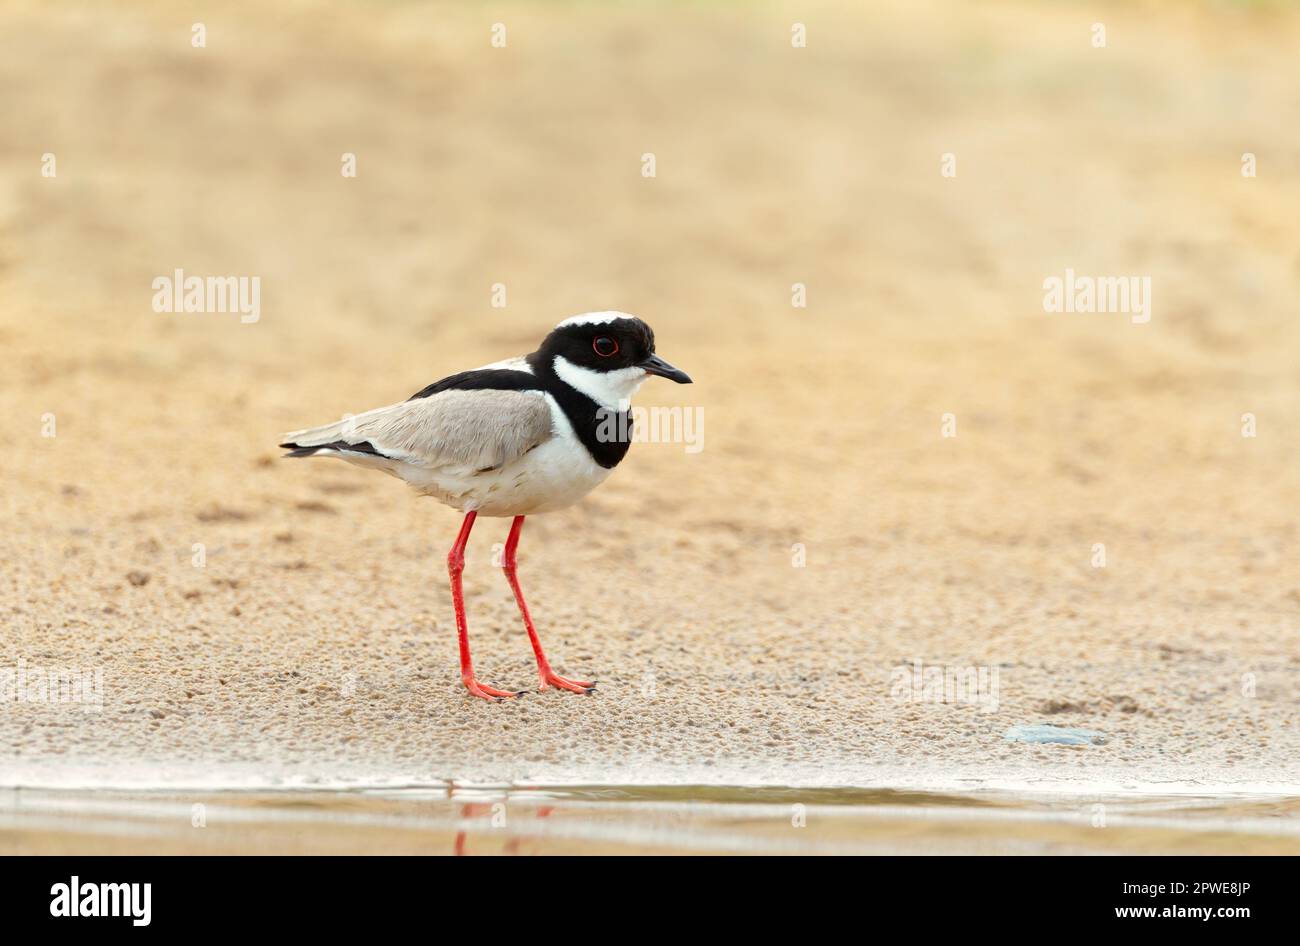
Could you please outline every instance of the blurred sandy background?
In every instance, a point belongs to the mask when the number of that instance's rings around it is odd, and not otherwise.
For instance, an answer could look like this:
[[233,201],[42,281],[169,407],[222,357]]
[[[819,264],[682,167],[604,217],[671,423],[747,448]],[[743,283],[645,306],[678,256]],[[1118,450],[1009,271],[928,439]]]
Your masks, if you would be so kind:
[[[1297,411],[1300,12],[1251,4],[907,3],[862,4],[259,4],[7,3],[0,10],[0,483],[0,666],[103,668],[104,711],[35,704],[0,705],[0,781],[8,784],[317,783],[441,778],[876,784],[1290,784],[1300,782]],[[559,318],[602,307],[634,311],[655,326],[662,354],[694,375],[693,387],[648,383],[638,403],[703,406],[706,448],[638,443],[613,478],[577,509],[530,520],[521,549],[521,579],[558,671],[601,682],[591,699],[552,692],[493,707],[462,695],[444,561],[458,518],[391,479],[338,464],[277,461],[279,432],[401,399],[445,374],[529,350]],[[507,586],[489,558],[507,523],[485,519],[474,531],[466,576],[472,646],[482,680],[520,687],[535,680],[532,659]],[[1065,271],[1153,278],[1153,317],[1045,314],[1041,282]],[[150,281],[179,267],[189,274],[261,276],[262,316],[155,314]],[[999,668],[998,711],[891,698],[890,671],[912,663]],[[1005,743],[1005,729],[1026,722],[1090,728],[1109,740],[1083,749]],[[791,23],[807,24],[808,48],[791,48]],[[1258,178],[1240,176],[1242,152],[1258,155]],[[357,179],[339,175],[344,151],[358,155]],[[207,48],[190,46],[192,22],[206,23]],[[508,47],[490,46],[492,23],[506,23]],[[790,306],[794,282],[807,284],[808,308]],[[1092,48],[1090,24],[1102,20],[1109,45]],[[657,155],[657,178],[640,176],[644,152]],[[496,282],[508,285],[508,307],[489,305]],[[957,437],[939,436],[943,413],[957,416]],[[41,177],[42,154],[56,154],[57,178]],[[941,154],[956,155],[957,177],[940,176]],[[1258,437],[1240,436],[1245,412],[1257,416]]]

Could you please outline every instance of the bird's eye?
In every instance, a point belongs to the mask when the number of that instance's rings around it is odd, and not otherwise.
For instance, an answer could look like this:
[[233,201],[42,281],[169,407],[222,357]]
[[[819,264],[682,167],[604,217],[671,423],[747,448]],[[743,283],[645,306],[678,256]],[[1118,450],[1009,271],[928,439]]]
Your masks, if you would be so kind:
[[618,343],[614,338],[607,336],[598,336],[593,339],[593,348],[597,355],[604,357],[610,357],[618,353],[619,349]]

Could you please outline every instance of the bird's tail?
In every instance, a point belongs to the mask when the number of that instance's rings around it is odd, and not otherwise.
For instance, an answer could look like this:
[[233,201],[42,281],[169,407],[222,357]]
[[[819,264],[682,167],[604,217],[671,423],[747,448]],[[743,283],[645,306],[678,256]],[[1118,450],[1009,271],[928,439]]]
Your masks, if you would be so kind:
[[319,453],[332,454],[344,450],[361,453],[373,452],[373,448],[356,434],[356,417],[348,417],[338,422],[286,433],[278,446],[289,450],[285,457],[308,457]]

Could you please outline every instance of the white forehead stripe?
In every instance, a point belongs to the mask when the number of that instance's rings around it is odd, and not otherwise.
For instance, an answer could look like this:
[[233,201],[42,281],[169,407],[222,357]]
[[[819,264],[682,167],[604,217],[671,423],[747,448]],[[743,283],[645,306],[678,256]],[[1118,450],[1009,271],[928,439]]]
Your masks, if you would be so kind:
[[560,322],[556,327],[560,328],[578,325],[605,324],[620,319],[634,319],[635,317],[627,313],[616,311],[603,311],[575,315]]
[[619,402],[628,402],[648,376],[644,369],[635,366],[606,372],[600,372],[576,365],[561,356],[556,356],[553,363],[556,374],[563,382],[590,398],[602,407],[618,410],[627,406]]

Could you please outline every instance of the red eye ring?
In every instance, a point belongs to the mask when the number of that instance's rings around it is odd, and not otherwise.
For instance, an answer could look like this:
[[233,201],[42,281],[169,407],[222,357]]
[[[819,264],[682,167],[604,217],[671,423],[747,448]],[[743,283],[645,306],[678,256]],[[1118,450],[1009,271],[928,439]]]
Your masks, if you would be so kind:
[[[596,354],[601,357],[611,357],[619,352],[619,346],[617,340],[609,336],[598,336],[593,339],[592,346]],[[602,343],[609,343],[605,347],[609,350],[602,350]]]

